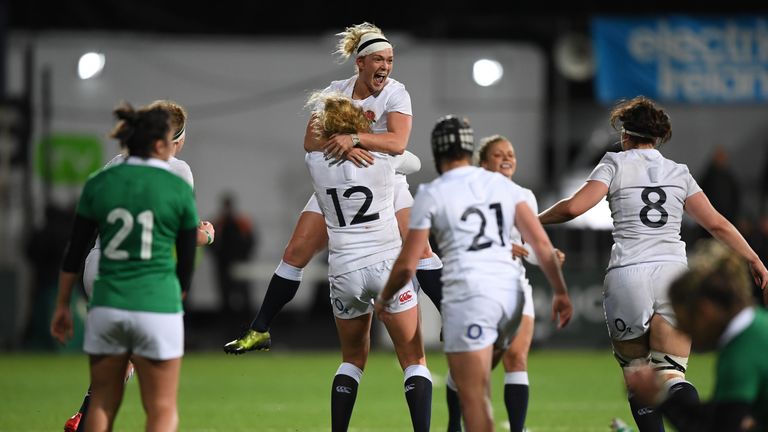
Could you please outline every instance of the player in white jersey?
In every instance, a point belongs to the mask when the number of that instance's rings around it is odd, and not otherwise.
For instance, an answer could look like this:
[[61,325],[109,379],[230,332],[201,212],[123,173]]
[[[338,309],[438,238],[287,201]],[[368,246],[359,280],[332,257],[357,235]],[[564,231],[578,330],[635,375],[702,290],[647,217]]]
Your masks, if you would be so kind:
[[[395,172],[413,164],[409,159],[416,157],[407,153],[399,156],[373,152],[374,163],[364,169],[351,163],[331,161],[321,152],[308,152],[306,158],[318,203],[324,216],[329,239],[329,265],[330,299],[334,314],[342,351],[342,363],[336,373],[332,387],[331,407],[332,431],[347,431],[358,387],[370,348],[370,332],[374,299],[381,290],[401,246],[401,241],[394,210]],[[427,368],[421,337],[416,292],[409,280],[398,290],[398,302],[389,308],[394,317],[386,325],[405,376],[404,387],[414,430],[428,432],[430,423],[431,397],[431,376]],[[329,132],[368,130],[369,124],[361,109],[346,96],[323,93],[316,97],[323,108],[314,112],[314,125],[319,133],[330,136]]]
[[[505,371],[504,399],[511,431],[523,431],[524,427],[529,397],[529,381],[527,371],[527,360],[533,337],[535,315],[534,310],[532,287],[526,276],[522,259],[533,265],[539,264],[530,245],[523,242],[520,231],[513,226],[510,230],[511,234],[510,241],[512,245],[513,261],[520,271],[520,282],[524,295],[524,304],[519,328],[506,350],[494,349],[492,369],[502,360]],[[516,171],[517,165],[516,152],[510,141],[501,135],[493,135],[481,139],[474,156],[474,164],[493,172],[498,172],[511,180]],[[446,393],[449,421],[448,432],[461,431],[461,414],[460,403],[454,382],[449,372],[446,378]],[[532,190],[521,188],[528,206],[534,213],[538,213],[538,204]],[[564,262],[565,256],[560,250],[555,249],[560,265]]]
[[[372,151],[395,155],[404,154],[412,128],[412,112],[410,96],[403,84],[390,77],[394,62],[393,48],[380,29],[367,22],[348,28],[340,34],[338,52],[343,59],[354,57],[357,74],[345,80],[332,82],[322,93],[340,93],[350,98],[361,107],[370,123],[369,132],[340,133],[325,139],[318,138],[312,128],[313,117],[308,123],[304,141],[305,151],[323,151],[331,157],[342,158],[360,167],[373,163]],[[314,194],[301,213],[281,260],[270,282],[258,313],[246,334],[224,345],[224,351],[233,354],[240,354],[253,350],[268,350],[271,346],[270,325],[276,315],[296,294],[302,277],[303,269],[315,255],[327,247],[328,239],[325,229],[325,222]],[[424,249],[417,276],[421,287],[439,308],[440,276],[442,264],[429,248]],[[397,176],[394,205],[401,234],[405,235],[412,199],[405,176]]]
[[397,301],[396,291],[413,276],[422,249],[427,242],[431,229],[437,241],[444,262],[442,311],[444,347],[453,378],[457,386],[467,431],[489,431],[494,428],[489,399],[489,381],[494,345],[506,348],[518,325],[523,307],[523,294],[520,282],[520,270],[513,260],[510,239],[512,225],[516,226],[538,256],[543,270],[555,291],[553,302],[553,320],[559,315],[558,328],[566,325],[571,318],[572,308],[554,250],[545,232],[526,202],[522,188],[503,176],[470,165],[474,145],[472,131],[467,121],[449,115],[439,120],[432,132],[432,151],[440,178],[419,188],[412,210],[408,234],[385,287],[376,303],[376,312],[385,323],[392,318],[385,306]]
[[[684,211],[714,236],[748,261],[755,280],[764,288],[768,279],[768,272],[759,258],[732,224],[714,209],[685,166],[663,157],[656,148],[671,137],[671,124],[668,115],[650,99],[641,96],[619,103],[610,114],[611,126],[620,131],[622,151],[605,155],[582,187],[572,196],[559,202],[539,215],[543,224],[564,222],[581,215],[607,196],[614,223],[613,236],[614,240],[604,285],[604,311],[614,353],[627,376],[629,364],[652,363],[660,379],[666,381],[669,392],[697,401],[698,395],[694,387],[684,380],[690,348],[690,339],[676,328],[676,322],[668,297],[669,284],[687,269],[686,244],[680,240],[680,227]],[[629,400],[633,415],[641,432],[664,430],[659,414],[638,401],[630,393]]]
[[[172,156],[168,161],[171,171],[183,179],[194,188],[194,179],[189,165],[184,161],[176,157],[181,151],[185,143],[187,115],[186,111],[182,106],[175,102],[167,100],[158,100],[147,106],[151,108],[161,108],[169,114],[172,133]],[[99,264],[101,254],[100,247],[100,238],[97,237],[93,246],[85,259],[83,270],[83,286],[85,293],[89,299],[92,295],[94,282],[98,274]],[[85,425],[85,418],[87,414],[91,392],[89,387],[79,410],[66,423],[64,428],[65,432],[75,432]],[[209,221],[201,221],[197,234],[197,245],[201,246],[211,244],[215,237],[215,229]],[[127,158],[127,149],[123,149],[122,153],[118,154],[105,165],[104,169],[124,162]],[[133,366],[129,363],[126,379],[133,374]]]

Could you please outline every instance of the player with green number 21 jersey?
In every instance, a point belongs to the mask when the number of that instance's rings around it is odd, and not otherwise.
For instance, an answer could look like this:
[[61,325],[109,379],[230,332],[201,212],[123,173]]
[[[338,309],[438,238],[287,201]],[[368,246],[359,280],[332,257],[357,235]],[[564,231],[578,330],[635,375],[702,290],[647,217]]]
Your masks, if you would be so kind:
[[105,306],[123,309],[156,312],[181,312],[181,292],[175,270],[176,264],[173,254],[176,233],[180,230],[195,229],[198,219],[192,189],[187,183],[169,170],[167,163],[152,159],[128,158],[124,163],[109,168],[95,175],[86,183],[77,210],[78,215],[98,222],[98,230],[101,235],[102,254],[98,276],[94,284],[94,292],[89,306]]

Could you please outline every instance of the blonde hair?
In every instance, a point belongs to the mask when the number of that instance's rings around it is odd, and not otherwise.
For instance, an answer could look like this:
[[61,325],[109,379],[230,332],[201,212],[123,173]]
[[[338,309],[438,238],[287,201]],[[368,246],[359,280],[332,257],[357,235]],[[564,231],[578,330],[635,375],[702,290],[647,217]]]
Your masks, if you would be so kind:
[[488,157],[488,153],[490,146],[498,142],[505,141],[512,142],[504,136],[497,134],[491,136],[485,137],[480,139],[479,143],[473,155],[473,165],[478,166],[483,162],[487,161]]
[[363,23],[348,27],[342,32],[335,34],[341,37],[337,45],[337,50],[334,54],[339,54],[340,62],[346,61],[349,57],[353,57],[357,47],[363,35],[370,33],[378,33],[383,35],[383,32],[376,26],[367,22],[363,22]]
[[371,120],[367,118],[361,107],[355,105],[349,97],[339,93],[328,93],[314,92],[309,99],[306,105],[318,107],[313,112],[314,116],[312,122],[312,127],[319,138],[327,139],[336,133],[349,134],[370,131]]
[[675,281],[671,286],[669,292],[669,298],[673,305],[678,305],[691,309],[695,307],[697,300],[704,298],[711,300],[723,308],[730,311],[737,311],[753,303],[749,273],[746,262],[729,248],[714,240],[704,240],[697,243],[694,254],[689,261],[689,270]]
[[187,111],[179,104],[170,100],[156,100],[149,104],[147,108],[159,108],[165,110],[169,115],[169,119],[172,135],[176,135],[184,128],[187,121]]

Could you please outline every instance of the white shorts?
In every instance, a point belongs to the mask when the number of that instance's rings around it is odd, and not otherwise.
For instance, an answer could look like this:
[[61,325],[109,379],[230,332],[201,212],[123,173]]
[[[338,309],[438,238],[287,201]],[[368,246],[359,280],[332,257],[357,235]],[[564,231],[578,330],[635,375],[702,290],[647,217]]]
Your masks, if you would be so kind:
[[520,276],[520,286],[522,287],[524,298],[524,303],[522,311],[522,314],[530,317],[535,319],[535,310],[533,300],[532,287],[529,281],[525,276]]
[[93,247],[89,252],[85,260],[83,272],[83,286],[87,299],[91,299],[95,280],[98,275],[99,264],[100,260],[100,248]]
[[521,290],[505,291],[505,295],[492,297],[480,296],[474,296],[460,301],[442,302],[441,313],[443,325],[444,353],[477,351],[490,345],[494,345],[499,348],[506,349],[518,328],[522,314],[524,294]]
[[645,334],[648,330],[652,316],[657,313],[672,325],[676,327],[676,320],[668,296],[668,290],[672,282],[688,269],[684,263],[671,262],[655,263],[640,264],[611,269],[607,273],[604,281],[603,304],[606,322],[611,339],[619,341],[635,339]]
[[[413,197],[410,192],[408,182],[404,181],[395,181],[394,186],[394,210],[396,212],[404,208],[410,208],[413,204]],[[317,201],[316,195],[313,193],[309,199],[302,212],[311,212],[323,214]],[[395,175],[396,178],[402,177],[404,180],[405,176],[401,175]]]
[[183,313],[162,313],[125,310],[107,307],[93,307],[88,313],[85,327],[84,344],[84,352],[95,355],[116,355],[130,353],[153,360],[168,360],[182,357],[184,353],[184,334]]
[[[366,267],[336,276],[329,276],[330,286],[330,301],[335,316],[341,319],[351,319],[373,312],[374,301],[385,285],[391,271],[394,260],[387,260]],[[406,285],[397,291],[391,304],[387,308],[387,312],[398,313],[413,308],[418,304],[418,295],[410,280]]]

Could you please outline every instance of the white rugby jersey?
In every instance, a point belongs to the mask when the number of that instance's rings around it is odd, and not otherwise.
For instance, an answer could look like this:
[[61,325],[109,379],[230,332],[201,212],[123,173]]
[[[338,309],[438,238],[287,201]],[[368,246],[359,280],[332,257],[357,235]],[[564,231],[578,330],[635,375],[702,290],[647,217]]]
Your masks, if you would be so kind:
[[519,290],[520,264],[513,261],[511,250],[511,228],[514,223],[516,205],[526,198],[522,188],[504,176],[478,167],[467,166],[450,170],[431,182],[420,186],[411,210],[410,229],[431,229],[435,236],[444,266],[442,276],[444,301],[460,300],[475,295],[493,295],[494,290]]
[[[534,265],[539,265],[538,260],[531,246],[527,243],[523,243],[522,235],[515,225],[513,225],[510,230],[511,232],[510,241],[514,244],[522,245],[528,252],[528,256],[523,259]],[[531,190],[523,187],[521,187],[524,197],[524,199],[533,213],[538,215],[538,205],[535,196]],[[520,267],[521,274],[526,273],[521,259],[514,259],[513,262]]]
[[[356,105],[360,106],[364,111],[369,119],[372,119],[371,131],[374,133],[383,133],[388,131],[387,126],[387,114],[390,112],[398,112],[412,117],[412,109],[410,96],[403,84],[391,78],[387,78],[387,83],[379,93],[362,100],[358,100],[352,99]],[[340,93],[350,98],[352,98],[353,88],[358,76],[355,75],[345,80],[334,81],[321,93]]]
[[669,261],[687,263],[685,244],[680,238],[680,230],[686,199],[701,190],[686,166],[665,158],[655,149],[635,149],[614,153],[607,153],[589,176],[588,180],[600,181],[609,187],[607,197],[612,215],[614,227],[613,232],[614,244],[612,248],[608,269],[641,263]]
[[316,196],[326,222],[329,240],[329,274],[335,276],[355,270],[389,259],[395,259],[402,245],[394,210],[394,195],[395,171],[406,160],[401,156],[393,156],[376,152],[371,153],[375,160],[373,164],[364,168],[359,168],[346,161],[338,165],[332,164],[327,160],[322,152],[311,152],[306,154],[305,159],[311,175]]
[[[172,172],[184,180],[194,189],[194,181],[191,169],[186,162],[175,157],[171,157],[168,161],[171,171]],[[104,168],[110,167],[116,164],[124,162],[126,158],[124,154],[118,154],[106,164]]]

